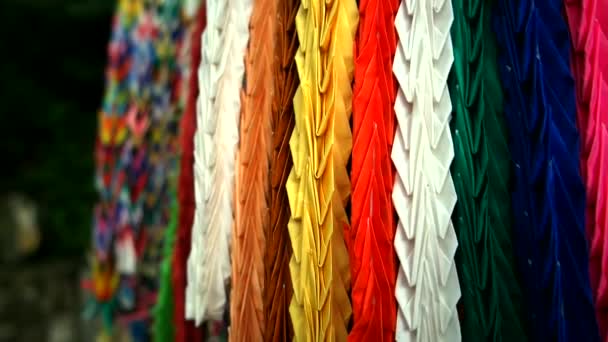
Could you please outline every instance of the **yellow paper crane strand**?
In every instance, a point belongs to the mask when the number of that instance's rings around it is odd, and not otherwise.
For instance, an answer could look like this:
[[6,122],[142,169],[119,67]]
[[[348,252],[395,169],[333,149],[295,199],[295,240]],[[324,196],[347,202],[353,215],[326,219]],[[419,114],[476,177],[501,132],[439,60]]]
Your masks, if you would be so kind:
[[303,0],[296,18],[296,25],[300,46],[296,56],[296,63],[301,83],[294,98],[296,123],[290,143],[294,161],[294,167],[290,175],[287,186],[292,215],[289,225],[289,230],[294,252],[290,265],[294,291],[290,309],[296,341],[346,341],[347,332],[346,327],[352,312],[348,298],[348,289],[350,285],[348,258],[342,231],[349,228],[344,208],[350,195],[350,184],[346,168],[352,145],[352,137],[349,125],[352,97],[351,84],[353,76],[353,46],[358,16],[356,2],[352,0]]

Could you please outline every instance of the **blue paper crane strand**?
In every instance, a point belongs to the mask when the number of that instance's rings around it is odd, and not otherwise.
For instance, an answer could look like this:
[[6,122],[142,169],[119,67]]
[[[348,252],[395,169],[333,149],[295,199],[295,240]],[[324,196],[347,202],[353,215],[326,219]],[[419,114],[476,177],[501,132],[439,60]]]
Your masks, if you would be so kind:
[[505,113],[510,132],[510,146],[514,169],[512,196],[514,223],[513,229],[515,253],[528,305],[528,322],[532,341],[599,341],[590,288],[588,268],[588,253],[584,230],[585,194],[579,167],[579,135],[576,128],[574,83],[569,68],[569,40],[567,28],[561,13],[563,4],[561,0],[499,0],[494,19],[495,29],[500,48],[500,69],[505,92]]

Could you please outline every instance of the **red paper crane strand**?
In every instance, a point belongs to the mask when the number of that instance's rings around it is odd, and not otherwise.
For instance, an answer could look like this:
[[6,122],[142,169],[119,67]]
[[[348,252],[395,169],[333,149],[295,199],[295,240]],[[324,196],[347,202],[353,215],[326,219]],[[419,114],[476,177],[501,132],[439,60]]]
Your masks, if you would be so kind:
[[383,341],[394,341],[396,321],[396,303],[394,293],[396,277],[395,252],[393,246],[395,227],[392,202],[393,172],[390,153],[394,134],[395,116],[393,108],[396,92],[392,69],[393,59],[397,44],[394,21],[400,2],[395,0],[362,0],[359,5],[360,17],[355,50],[356,55],[353,97],[353,148],[351,177],[352,181],[352,229],[347,233],[353,282],[352,299],[353,303],[354,325],[348,339],[354,341],[366,341],[372,339]]
[[205,6],[201,5],[197,14],[195,27],[191,38],[191,69],[188,84],[188,97],[185,110],[180,123],[180,141],[182,152],[178,187],[179,217],[177,237],[172,265],[172,277],[174,297],[175,342],[203,341],[204,332],[202,327],[196,327],[193,321],[185,319],[186,266],[191,244],[191,235],[195,204],[194,199],[194,189],[193,168],[194,158],[193,154],[194,146],[194,133],[196,129],[196,100],[198,96],[198,75],[197,71],[201,58],[201,36],[206,24]]

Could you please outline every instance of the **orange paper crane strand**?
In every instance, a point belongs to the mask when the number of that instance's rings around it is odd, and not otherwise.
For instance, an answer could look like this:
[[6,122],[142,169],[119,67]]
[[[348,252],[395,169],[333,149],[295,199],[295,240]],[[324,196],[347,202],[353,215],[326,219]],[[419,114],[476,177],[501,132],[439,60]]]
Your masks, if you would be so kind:
[[270,163],[270,223],[266,231],[265,277],[264,296],[264,314],[265,318],[264,341],[291,341],[294,336],[288,309],[292,294],[292,286],[289,270],[289,260],[292,253],[287,226],[289,221],[290,213],[285,185],[291,168],[293,164],[289,148],[289,140],[295,124],[293,106],[293,99],[298,83],[298,77],[294,58],[298,46],[295,28],[295,21],[299,0],[279,0],[277,8],[277,22],[275,26],[276,38],[274,52],[274,91],[271,122],[272,132],[272,153]]
[[395,96],[395,84],[392,71],[393,58],[396,47],[396,36],[394,26],[395,15],[399,6],[399,0],[366,0],[359,3],[360,20],[356,43],[355,80],[353,94],[353,149],[351,178],[352,182],[352,228],[348,235],[353,290],[352,294],[354,325],[348,340],[365,341],[376,339],[380,341],[393,341],[396,322],[396,302],[394,294],[396,275],[395,255],[393,245],[395,226],[391,196],[393,184],[392,164],[390,156],[394,133],[395,117],[393,107]]
[[233,233],[232,258],[232,286],[230,316],[231,320],[230,337],[231,341],[262,341],[265,318],[263,312],[265,230],[268,230],[269,222],[268,202],[269,198],[269,163],[271,151],[271,110],[272,104],[274,31],[275,21],[271,14],[276,12],[276,0],[254,0],[250,24],[250,40],[245,62],[245,87],[241,95],[240,146],[237,156],[235,184],[235,224]]
[[358,20],[357,6],[355,0],[303,0],[296,18],[296,25],[300,46],[296,56],[296,62],[301,83],[294,97],[296,123],[290,142],[294,165],[287,184],[288,194],[292,216],[289,223],[289,231],[294,253],[290,263],[294,292],[290,307],[295,341],[345,341],[347,334],[347,324],[352,313],[347,292],[350,285],[350,274],[348,256],[343,237],[343,230],[348,230],[348,223],[344,208],[350,195],[350,184],[346,168],[352,145],[352,139],[349,124],[352,97],[351,86],[353,74],[353,43]]

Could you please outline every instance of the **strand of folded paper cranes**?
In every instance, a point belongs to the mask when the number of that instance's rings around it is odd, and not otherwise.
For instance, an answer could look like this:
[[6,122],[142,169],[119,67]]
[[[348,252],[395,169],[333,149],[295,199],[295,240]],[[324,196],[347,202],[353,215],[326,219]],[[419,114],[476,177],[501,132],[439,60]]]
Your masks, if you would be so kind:
[[608,227],[606,194],[608,189],[603,169],[608,161],[607,138],[608,111],[605,102],[608,97],[608,61],[605,57],[608,52],[608,4],[604,1],[575,1],[567,1],[565,5],[572,43],[572,72],[575,80],[576,94],[576,118],[581,138],[581,171],[586,189],[586,205],[585,218],[587,239],[590,246],[590,261],[591,285],[601,336],[605,339],[608,333],[608,274],[606,270],[608,263],[608,243],[606,232]]
[[145,327],[149,309],[155,303],[156,283],[159,277],[158,265],[162,255],[161,245],[165,228],[174,223],[177,217],[174,195],[176,172],[175,166],[179,148],[177,122],[182,103],[181,66],[178,60],[181,55],[183,27],[179,16],[180,4],[178,0],[168,0],[161,4],[145,4],[141,1],[120,0],[112,27],[112,35],[108,50],[108,66],[106,74],[106,90],[99,116],[99,134],[96,146],[96,185],[100,195],[94,216],[94,262],[90,287],[95,299],[86,311],[91,314],[101,311],[109,331],[114,321],[112,316],[117,311],[123,313],[120,321],[129,323],[131,330],[137,335],[143,337],[147,334]]
[[[161,259],[159,297],[153,314],[156,340],[190,341],[227,334],[233,341],[365,341],[373,339],[407,341],[540,341],[607,340],[608,256],[605,162],[607,77],[608,0],[168,0],[154,7],[142,0],[120,0],[111,44],[107,91],[101,116],[98,168],[101,199],[96,216],[95,294],[106,317],[129,296],[132,308],[147,308],[140,283],[150,261]],[[162,254],[152,235],[164,233]]]
[[482,0],[453,0],[454,18],[452,33],[454,47],[454,65],[448,81],[453,107],[451,130],[454,141],[455,157],[451,167],[458,199],[453,217],[459,244],[459,252],[455,258],[462,291],[463,314],[461,319],[462,337],[464,341],[499,339],[506,341],[521,341],[526,339],[520,286],[517,280],[511,239],[512,223],[508,184],[510,180],[509,163],[508,135],[504,118],[503,97],[496,60],[497,48],[491,25],[491,4]]

